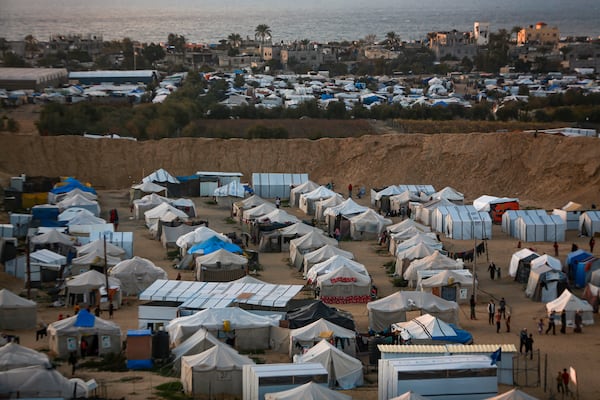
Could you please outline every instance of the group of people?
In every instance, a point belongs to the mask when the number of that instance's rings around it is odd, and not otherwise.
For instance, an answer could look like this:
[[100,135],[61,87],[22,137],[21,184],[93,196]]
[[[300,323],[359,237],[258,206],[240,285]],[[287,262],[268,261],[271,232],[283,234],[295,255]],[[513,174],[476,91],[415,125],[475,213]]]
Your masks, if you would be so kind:
[[490,277],[492,281],[493,280],[497,277],[497,279],[501,279],[501,271],[500,267],[497,267],[494,262],[491,262],[488,267],[488,272],[490,273]]
[[557,389],[557,393],[569,394],[570,393],[569,384],[570,378],[570,374],[568,373],[566,368],[561,371],[558,371],[557,378],[556,376]]
[[533,334],[530,333],[528,334],[527,328],[523,328],[520,333],[519,338],[520,336],[520,343],[519,350],[520,354],[523,354],[523,350],[525,350],[525,356],[530,356],[530,359],[533,359],[533,342],[534,344]]
[[[567,320],[566,314],[566,310],[562,310],[559,317],[555,310],[551,310],[548,316],[548,326],[544,333],[548,335],[551,330],[553,335],[556,335],[556,323],[559,318],[561,323],[560,332],[562,334],[566,334]],[[582,313],[579,309],[575,314],[574,319],[574,333],[582,333]],[[541,335],[544,331],[544,320],[540,319],[538,322],[538,331]]]
[[[488,314],[488,323],[492,326],[495,322],[496,328],[496,332],[500,334],[502,318],[503,320],[504,318],[506,327],[506,332],[510,332],[510,325],[511,317],[510,312],[507,312],[507,306],[506,301],[504,297],[499,300],[498,309],[496,309],[496,305],[493,299],[490,300],[487,306]],[[476,319],[474,309],[475,305],[474,296],[472,296],[470,301],[471,305],[471,319]]]

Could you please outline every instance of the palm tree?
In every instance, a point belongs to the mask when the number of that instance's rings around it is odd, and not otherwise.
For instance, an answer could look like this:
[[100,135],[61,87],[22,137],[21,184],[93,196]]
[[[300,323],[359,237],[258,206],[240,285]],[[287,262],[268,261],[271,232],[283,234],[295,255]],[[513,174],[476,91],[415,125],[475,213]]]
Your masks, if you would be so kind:
[[399,36],[393,31],[391,31],[386,33],[386,42],[388,49],[395,49],[397,45],[399,42]]
[[242,42],[242,38],[240,34],[236,33],[232,33],[228,36],[228,40],[231,46],[236,48],[240,46]]
[[38,42],[36,38],[32,35],[30,34],[26,36],[24,40],[25,44],[25,51],[29,58],[33,57],[33,55],[39,51]]
[[264,43],[266,39],[271,39],[271,30],[269,26],[265,24],[259,24],[255,29],[255,39],[260,39],[262,45]]

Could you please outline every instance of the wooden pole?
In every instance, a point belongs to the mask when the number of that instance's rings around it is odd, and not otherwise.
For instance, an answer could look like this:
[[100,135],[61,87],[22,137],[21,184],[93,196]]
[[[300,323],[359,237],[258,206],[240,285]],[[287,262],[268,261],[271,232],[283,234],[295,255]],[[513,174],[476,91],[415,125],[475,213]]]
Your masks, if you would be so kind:
[[[104,234],[103,237],[104,243],[103,241],[104,249],[104,269],[105,279],[106,283],[105,283],[107,295],[107,298],[110,304],[111,298],[109,288],[108,270],[107,261],[107,249],[106,238],[106,234]],[[99,305],[101,302],[101,296],[100,298]]]
[[477,299],[477,290],[476,283],[477,285],[476,277],[476,273],[477,253],[477,242],[475,238],[474,251],[473,257],[472,276],[473,293],[474,297],[476,303]]
[[30,243],[29,236],[27,236],[26,241],[26,265],[27,281],[26,285],[27,291],[27,298],[31,300],[31,273],[30,252]]

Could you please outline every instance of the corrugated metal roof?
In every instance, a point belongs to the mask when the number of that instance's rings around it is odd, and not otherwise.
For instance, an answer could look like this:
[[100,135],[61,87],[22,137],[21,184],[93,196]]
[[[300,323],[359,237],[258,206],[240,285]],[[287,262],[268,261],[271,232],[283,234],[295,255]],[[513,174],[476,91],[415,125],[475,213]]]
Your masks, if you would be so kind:
[[198,171],[197,170],[196,175],[205,176],[210,176],[235,177],[241,177],[244,175],[240,172],[227,172],[207,171]]
[[158,74],[155,70],[129,70],[125,71],[103,70],[97,70],[93,71],[75,71],[69,73],[69,79],[91,78],[102,77],[112,78],[119,77],[151,77]]
[[516,353],[517,351],[515,344],[481,344],[467,345],[453,344],[431,345],[383,345],[384,344],[377,346],[382,353],[405,353],[409,354],[424,353],[448,353],[452,354],[467,353],[480,353],[491,354],[499,348],[501,348],[502,352],[511,353],[511,352]]

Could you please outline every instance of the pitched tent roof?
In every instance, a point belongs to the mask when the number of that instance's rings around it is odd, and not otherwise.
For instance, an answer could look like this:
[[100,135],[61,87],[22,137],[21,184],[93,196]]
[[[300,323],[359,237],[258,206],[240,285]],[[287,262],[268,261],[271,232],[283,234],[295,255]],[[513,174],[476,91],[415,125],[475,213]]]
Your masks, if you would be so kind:
[[513,389],[497,396],[490,397],[484,400],[538,400],[538,398],[534,397],[523,392],[515,388]]
[[410,391],[407,392],[399,396],[395,397],[389,400],[429,400],[425,397],[424,397],[417,393]]
[[320,334],[323,332],[333,332],[334,337],[345,338],[355,338],[356,335],[354,331],[339,326],[325,319],[322,318],[310,324],[300,328],[290,330],[290,337],[299,340],[308,341],[320,338]]
[[467,344],[472,342],[472,335],[465,331],[458,330],[449,324],[429,314],[424,314],[410,321],[392,324],[392,331],[399,331],[404,340],[412,339],[421,341],[422,340],[426,341],[433,340],[458,343],[463,343]]
[[[95,270],[89,270],[67,281],[66,285],[70,293],[86,293],[106,286],[106,279],[105,275]],[[118,278],[108,276],[109,287],[120,287],[121,283]]]
[[55,229],[51,229],[45,233],[35,236],[31,237],[30,242],[34,244],[57,244],[55,243],[66,245],[73,245],[75,241],[75,238],[60,232]]
[[330,400],[351,400],[351,397],[340,392],[335,391],[311,381],[307,383],[285,391],[275,392],[265,394],[265,400],[321,400],[325,399]]
[[0,372],[0,386],[3,392],[14,393],[19,393],[21,397],[28,398],[38,397],[71,399],[76,398],[84,398],[88,396],[87,387],[81,384],[80,380],[65,378],[57,369],[48,369],[43,366],[28,366],[30,367],[18,368],[7,371]]
[[37,317],[37,304],[33,301],[22,298],[19,296],[6,289],[0,289],[0,329],[30,329],[36,327]]
[[490,204],[498,204],[514,202],[519,202],[519,198],[494,197],[496,196],[483,195],[473,201],[473,205],[477,211],[481,211],[488,212],[490,211]]
[[561,208],[561,210],[568,211],[578,211],[582,209],[582,205],[581,204],[570,201],[566,204],[566,205]]
[[421,232],[429,232],[431,231],[430,227],[426,226],[414,221],[413,219],[405,219],[405,220],[395,224],[386,227],[386,230],[391,233],[398,233],[410,228],[414,228]]
[[182,357],[187,355],[198,354],[216,345],[223,344],[217,338],[205,329],[203,328],[197,330],[194,334],[181,343],[170,351],[173,356],[173,362],[176,370],[180,370]]
[[79,213],[68,220],[67,223],[68,226],[79,225],[90,225],[105,224],[107,220],[85,213]]
[[516,276],[518,268],[519,261],[528,257],[532,257],[536,258],[540,256],[528,248],[524,248],[516,252],[512,255],[511,260],[509,266],[509,275],[512,277]]
[[7,289],[0,289],[0,309],[9,308],[24,309],[37,307],[37,302],[23,298],[15,294]]
[[142,179],[142,182],[149,182],[170,183],[179,184],[180,182],[172,175],[164,169],[160,168]]
[[139,294],[158,279],[169,279],[166,271],[156,265],[151,261],[141,257],[135,256],[131,259],[122,261],[110,269],[110,276],[118,279],[121,283],[121,290],[128,294]]
[[363,272],[358,271],[348,265],[342,265],[329,272],[323,274],[317,277],[316,279],[318,286],[335,286],[342,285],[340,286],[348,285],[364,287],[371,285],[371,279],[366,270]]
[[463,286],[473,286],[473,281],[472,276],[468,276],[451,270],[443,270],[428,278],[421,281],[421,287],[434,287],[445,286],[453,284],[459,284]]
[[4,371],[17,368],[40,365],[38,366],[50,367],[50,362],[48,356],[45,354],[13,342],[12,342],[0,347],[0,371]]
[[423,258],[412,261],[406,269],[403,276],[406,281],[416,281],[418,278],[417,271],[422,270],[430,270],[434,269],[438,270],[447,269],[445,270],[456,269],[461,269],[465,266],[463,262],[453,259],[444,255],[437,249],[434,253]]
[[89,199],[81,194],[76,194],[71,197],[67,197],[58,203],[56,205],[62,210],[72,207],[83,206],[88,206],[92,208],[97,216],[100,212],[100,207],[97,201]]
[[413,226],[414,227],[409,227],[401,231],[392,232],[390,233],[391,239],[398,242],[402,242],[410,239],[420,234],[428,233],[433,239],[435,236],[435,234],[428,231],[423,231],[418,228]]
[[375,193],[374,200],[380,200],[382,197],[387,196],[391,196],[400,194],[404,192],[399,186],[393,185],[391,185],[387,187],[380,191]]
[[257,195],[253,195],[245,199],[235,203],[238,207],[246,209],[249,208],[255,207],[261,204],[267,203],[268,201],[264,199]]
[[188,249],[187,254],[202,254],[206,255],[212,253],[221,249],[223,249],[232,253],[237,253],[241,254],[243,252],[241,248],[237,245],[223,240],[219,237],[214,236],[209,239],[202,242],[194,245]]
[[166,192],[167,188],[150,181],[146,181],[132,186],[133,189],[140,190],[141,192],[150,193],[155,193]]
[[355,231],[353,237],[354,239],[360,238],[360,232],[366,232],[380,234],[386,225],[392,225],[392,220],[383,217],[373,210],[372,209],[368,209],[362,213],[355,216],[349,218],[351,225],[351,231]]
[[325,210],[331,207],[334,207],[342,203],[344,200],[342,196],[338,194],[335,195],[337,196],[333,196],[326,199],[315,202],[314,207],[315,205],[315,218],[322,219],[324,215]]
[[319,187],[319,185],[310,180],[309,180],[295,187],[290,190],[290,205],[298,207],[299,203],[300,195],[304,193],[308,193]]
[[241,370],[243,365],[255,364],[252,360],[246,356],[239,354],[236,350],[225,344],[219,342],[210,348],[198,354],[187,356],[183,356],[181,361],[183,370],[187,367],[191,368],[194,371],[214,371],[212,370],[222,371]]
[[368,207],[361,206],[352,200],[352,198],[348,198],[337,206],[327,208],[324,212],[324,216],[337,216],[339,215],[346,216],[358,214],[368,210]]
[[302,203],[302,199],[306,199],[317,200],[329,198],[337,195],[337,193],[329,189],[324,186],[320,186],[309,192],[305,193],[303,193],[300,197]]
[[227,184],[219,187],[215,189],[213,195],[216,197],[225,197],[229,196],[241,198],[244,198],[245,194],[245,190],[244,185],[239,182],[234,180]]
[[80,334],[84,335],[89,334],[96,334],[121,335],[121,328],[115,323],[111,321],[105,320],[95,316],[84,309],[83,309],[78,312],[78,314],[68,318],[54,322],[48,325],[48,334],[63,335],[75,335]]
[[319,263],[313,265],[307,273],[307,279],[310,281],[314,281],[318,276],[322,275],[327,274],[337,269],[342,266],[346,266],[352,270],[362,274],[368,277],[368,273],[364,265],[353,260],[344,257],[340,255],[335,255],[330,258],[326,260]]
[[213,237],[217,237],[222,240],[231,243],[231,239],[226,236],[211,229],[205,226],[202,226],[197,228],[193,231],[184,235],[180,236],[176,241],[177,246],[181,248],[188,248],[194,245],[194,244],[201,243]]
[[296,363],[309,363],[313,362],[320,363],[324,368],[328,370],[330,380],[335,381],[341,390],[348,390],[363,385],[363,370],[361,361],[345,353],[328,342],[327,340],[323,339],[305,353],[297,357],[294,361]]
[[[80,256],[91,253],[104,255],[104,240],[99,239],[89,242],[88,244],[78,247],[77,248],[77,255]],[[113,244],[107,241],[106,244],[106,255],[116,257],[121,257],[125,255],[125,250],[120,247]]]
[[443,245],[437,239],[433,233],[418,233],[418,234],[410,238],[399,243],[396,247],[396,255],[412,247],[416,246],[420,244],[424,244],[433,249],[441,250]]
[[354,256],[352,252],[347,251],[343,250],[338,247],[328,244],[313,251],[304,254],[304,274],[306,274],[311,266],[326,260],[336,255],[339,255],[348,259],[353,260]]
[[327,305],[321,301],[316,301],[307,305],[291,311],[287,315],[290,329],[296,329],[307,325],[320,319],[325,319],[337,325],[351,330],[355,330],[355,324],[352,318],[351,314],[346,314],[337,309]]
[[[92,252],[73,259],[72,262],[73,265],[80,265],[84,266],[104,264],[104,258],[105,260],[104,252],[99,250],[94,251],[96,252]],[[121,261],[121,258],[111,256],[107,254],[106,259],[106,265],[113,266],[117,264]]]
[[276,206],[270,202],[266,202],[254,207],[243,211],[243,219],[247,220],[254,219],[269,213],[276,210]]
[[320,229],[302,222],[297,222],[293,224],[280,229],[279,230],[281,236],[302,236],[313,231],[317,231],[319,233],[324,234],[324,232]]
[[399,276],[399,268],[400,264],[399,261],[406,259],[412,260],[429,256],[439,249],[438,247],[432,247],[424,243],[419,243],[414,246],[404,249],[402,249],[396,253],[396,272]]
[[153,219],[158,219],[162,216],[168,212],[175,214],[179,218],[187,220],[188,216],[184,211],[180,210],[169,203],[164,202],[149,210],[144,213],[145,220],[147,225],[151,225]]
[[268,213],[257,218],[257,222],[261,222],[282,223],[280,224],[289,223],[299,223],[300,221],[298,218],[280,209],[276,209]]
[[560,260],[547,254],[545,254],[530,261],[530,265],[532,270],[541,266],[546,265],[552,269],[558,271],[562,271],[562,264]]
[[[567,325],[573,325],[576,311],[582,311],[582,321],[584,325],[590,325],[594,324],[593,312],[593,308],[587,301],[580,299],[567,289],[565,289],[559,297],[552,301],[546,304],[546,309],[549,314],[553,310],[559,314],[564,310],[566,311],[566,315]],[[560,324],[560,318],[556,323]]]
[[223,248],[196,258],[196,279],[200,278],[201,269],[206,267],[210,268],[221,267],[225,269],[232,269],[234,268],[239,269],[245,267],[248,263],[248,259],[245,257],[231,252]]
[[450,187],[446,187],[441,190],[431,195],[434,199],[446,199],[452,201],[463,201],[465,196],[461,193]]
[[79,207],[71,207],[61,212],[58,216],[58,220],[61,221],[69,221],[79,215],[82,214],[90,216],[95,216],[92,212],[87,209]]

